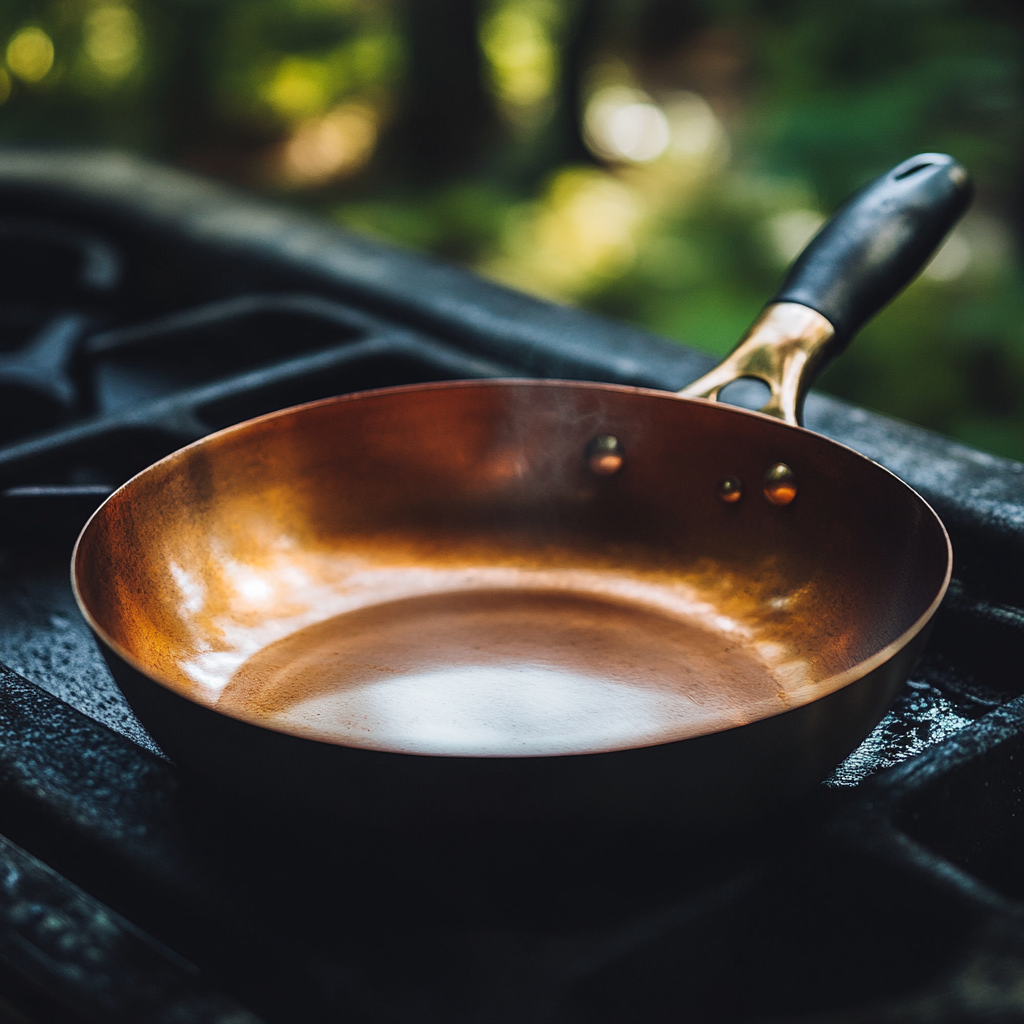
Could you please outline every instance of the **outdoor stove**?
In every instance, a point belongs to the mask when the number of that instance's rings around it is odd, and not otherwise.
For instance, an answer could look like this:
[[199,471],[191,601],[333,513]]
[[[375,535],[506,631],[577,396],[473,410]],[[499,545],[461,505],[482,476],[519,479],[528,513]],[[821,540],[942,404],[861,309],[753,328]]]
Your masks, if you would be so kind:
[[72,599],[67,568],[76,531],[108,492],[154,460],[212,430],[287,405],[369,387],[454,378],[552,376],[678,389],[708,368],[707,357],[625,326],[513,293],[454,268],[373,243],[185,175],[116,154],[10,151],[0,153],[0,889],[0,1021],[92,1022],[827,1021],[1024,1021],[1024,468],[818,395],[807,401],[807,425],[878,459],[926,496],[947,523],[956,551],[955,578],[923,662],[884,722],[812,797],[760,827],[691,845],[665,833],[538,836],[325,835],[246,820],[188,790],[136,720],[111,679]]

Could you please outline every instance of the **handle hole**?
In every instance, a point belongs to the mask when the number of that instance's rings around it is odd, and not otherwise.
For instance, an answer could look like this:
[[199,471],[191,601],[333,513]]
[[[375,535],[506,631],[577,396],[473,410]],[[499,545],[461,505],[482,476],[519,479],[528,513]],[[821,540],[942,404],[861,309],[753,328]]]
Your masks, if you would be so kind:
[[928,161],[915,164],[895,175],[893,180],[901,180],[909,177],[925,169],[934,165],[932,161]]
[[756,411],[762,409],[768,402],[771,397],[771,390],[767,383],[760,379],[751,377],[743,377],[731,382],[723,387],[718,394],[718,400],[734,406]]

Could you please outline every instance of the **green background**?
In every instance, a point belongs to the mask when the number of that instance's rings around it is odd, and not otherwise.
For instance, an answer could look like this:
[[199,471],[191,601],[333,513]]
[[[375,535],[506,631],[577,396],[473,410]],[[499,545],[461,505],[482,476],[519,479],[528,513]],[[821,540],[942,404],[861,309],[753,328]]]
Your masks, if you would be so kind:
[[[869,0],[847,4],[789,0],[543,2],[539,0],[249,0],[0,0],[0,43],[7,63],[0,75],[0,142],[106,145],[127,148],[264,192],[352,227],[458,262],[535,293],[602,311],[720,355],[731,347],[778,283],[787,259],[818,220],[867,180],[917,151],[948,151],[969,167],[978,183],[976,205],[936,263],[871,324],[820,384],[860,404],[928,426],[989,451],[1024,460],[1024,292],[1021,263],[1022,19],[1021,4],[946,0]],[[672,144],[657,157],[610,153],[590,131],[602,96],[671,126]]]

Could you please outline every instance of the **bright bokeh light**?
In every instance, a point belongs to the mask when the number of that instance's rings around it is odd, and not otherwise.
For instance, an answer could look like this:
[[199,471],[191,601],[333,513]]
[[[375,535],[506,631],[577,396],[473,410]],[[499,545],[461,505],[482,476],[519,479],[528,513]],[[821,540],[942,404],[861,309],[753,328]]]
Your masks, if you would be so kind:
[[365,165],[372,155],[378,136],[378,117],[375,110],[366,103],[353,102],[338,106],[324,117],[303,121],[285,144],[281,155],[280,176],[286,184],[297,186],[317,185],[350,175]]
[[51,70],[54,60],[54,48],[51,38],[39,27],[26,27],[15,34],[9,42],[6,51],[7,66],[15,76],[28,83],[34,83],[42,80]]
[[504,110],[515,120],[520,120],[536,112],[552,94],[558,71],[558,55],[550,30],[554,13],[549,3],[505,3],[484,20],[481,31],[482,49],[487,60],[493,89]]
[[313,59],[287,55],[280,61],[275,72],[263,91],[263,97],[274,112],[287,119],[297,119],[322,113],[329,101],[329,71],[324,62]]
[[619,84],[610,84],[596,90],[587,103],[584,118],[584,138],[592,152],[605,161],[624,164],[649,164],[666,155],[675,167],[691,173],[701,173],[712,164],[721,166],[728,157],[728,140],[723,126],[707,102],[700,96],[691,92],[675,92],[657,102],[641,90]]
[[332,47],[313,52],[265,56],[245,75],[240,76],[234,81],[247,83],[238,99],[255,114],[265,117],[268,107],[277,120],[294,124],[324,116],[343,101],[371,95],[373,107],[387,106],[386,94],[400,75],[404,57],[401,36],[377,25],[374,31],[339,40]]
[[617,162],[645,163],[655,159],[665,152],[671,140],[669,124],[664,111],[645,93],[623,86],[609,86],[597,91],[587,104],[584,119],[584,137],[594,154],[606,160]]
[[86,18],[83,25],[83,46],[90,63],[103,77],[114,80],[122,78],[130,72],[137,62],[139,54],[140,26],[137,15],[128,7],[121,5],[107,5],[96,8]]
[[937,282],[948,282],[958,279],[966,272],[972,261],[973,253],[972,247],[962,230],[955,230],[946,240],[923,271],[923,276]]
[[676,158],[687,159],[702,158],[728,145],[723,126],[711,107],[704,98],[693,92],[677,92],[666,98],[663,105],[671,136],[671,152]]
[[1006,223],[978,209],[971,209],[954,232],[954,236],[962,238],[970,248],[970,260],[963,270],[974,278],[990,280],[1006,276],[1013,266],[1016,258],[1016,246],[1012,235]]
[[535,293],[561,299],[573,299],[583,294],[599,282],[620,274],[632,264],[637,252],[637,239],[646,212],[633,190],[608,173],[588,168],[568,168],[558,173],[541,200],[522,211],[510,224],[503,257],[480,268],[491,276]]
[[483,261],[480,269],[490,276],[533,293],[561,300],[578,301],[630,270],[639,254],[650,241],[650,226],[667,210],[679,210],[692,202],[728,150],[724,129],[706,101],[692,93],[672,93],[663,107],[641,90],[620,84],[605,84],[594,91],[584,113],[584,136],[592,151],[613,166],[608,170],[567,167],[554,176],[544,196],[513,214],[504,236],[501,256]]
[[790,209],[772,216],[765,224],[767,239],[774,261],[778,264],[784,266],[792,262],[804,248],[826,220],[820,212],[809,209]]

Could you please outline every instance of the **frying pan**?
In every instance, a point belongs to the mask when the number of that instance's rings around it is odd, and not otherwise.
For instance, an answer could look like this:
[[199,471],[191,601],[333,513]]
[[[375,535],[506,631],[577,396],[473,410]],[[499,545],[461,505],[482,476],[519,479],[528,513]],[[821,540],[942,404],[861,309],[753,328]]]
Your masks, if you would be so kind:
[[[78,602],[118,683],[145,726],[200,789],[257,806],[384,826],[424,820],[666,822],[699,830],[754,818],[818,783],[874,727],[911,670],[950,577],[951,549],[941,521],[919,495],[868,458],[798,426],[803,397],[815,373],[917,272],[969,202],[968,174],[948,156],[927,154],[906,161],[856,194],[812,241],[737,349],[719,367],[678,395],[624,386],[539,380],[494,380],[406,386],[339,397],[276,412],[221,431],[166,457],[128,482],[98,509],[79,537],[71,569]],[[760,413],[717,403],[720,388],[743,376],[765,380],[772,396]]]

